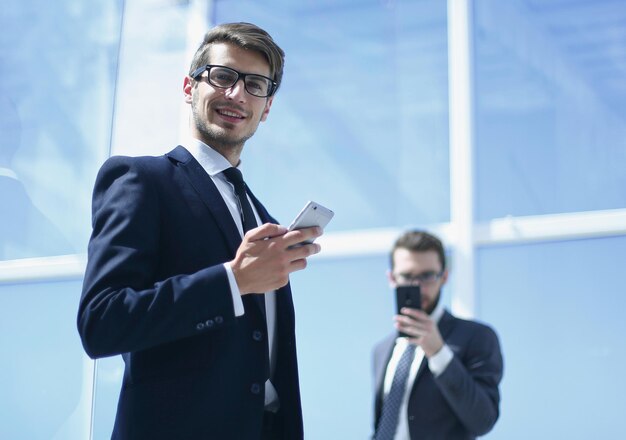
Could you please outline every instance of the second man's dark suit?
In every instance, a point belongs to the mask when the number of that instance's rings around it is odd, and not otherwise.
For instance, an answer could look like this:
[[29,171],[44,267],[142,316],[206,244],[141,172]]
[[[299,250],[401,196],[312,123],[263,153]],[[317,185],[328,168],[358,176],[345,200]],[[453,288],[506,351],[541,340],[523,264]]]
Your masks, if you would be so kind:
[[[421,363],[409,395],[408,408],[408,422],[411,439],[430,440],[470,440],[491,430],[498,418],[500,397],[498,386],[502,377],[503,363],[498,338],[491,328],[483,324],[457,318],[445,311],[437,326],[445,342],[455,354],[445,370],[437,378],[431,373],[426,357]],[[397,335],[391,334],[374,348],[373,365],[376,391],[375,404],[375,426],[380,418],[382,406],[384,377],[388,363],[391,357]]]
[[[135,158],[113,157],[104,164],[96,181],[93,200],[93,231],[78,318],[78,327],[86,351],[93,358],[123,354],[125,370],[113,435],[113,439],[257,439],[261,428],[264,403],[264,384],[269,375],[267,330],[263,313],[254,301],[244,301],[246,310],[243,316],[235,317],[227,274],[222,264],[233,259],[242,238],[221,195],[210,177],[187,150],[180,146],[164,156]],[[280,399],[280,419],[284,424],[284,439],[302,439],[302,418],[297,369],[293,306],[290,288],[288,284],[276,292],[276,368],[272,381]],[[262,222],[276,222],[255,197],[251,196]]]

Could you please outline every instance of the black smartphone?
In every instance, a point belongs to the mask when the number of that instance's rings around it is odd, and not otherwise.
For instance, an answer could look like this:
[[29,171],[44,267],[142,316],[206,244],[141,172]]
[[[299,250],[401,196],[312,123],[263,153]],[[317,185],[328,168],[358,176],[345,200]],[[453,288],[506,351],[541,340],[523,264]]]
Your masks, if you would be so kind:
[[[401,314],[401,309],[404,307],[416,309],[421,309],[421,291],[419,285],[409,285],[405,286],[396,286],[396,300],[397,314]],[[403,337],[410,336],[402,332],[398,332],[398,337]]]

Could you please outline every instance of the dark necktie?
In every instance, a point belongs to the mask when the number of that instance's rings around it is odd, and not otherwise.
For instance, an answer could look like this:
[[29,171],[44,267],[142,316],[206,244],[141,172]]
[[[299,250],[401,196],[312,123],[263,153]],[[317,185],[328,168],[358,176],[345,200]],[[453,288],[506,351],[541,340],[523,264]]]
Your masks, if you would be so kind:
[[248,199],[246,192],[246,186],[241,171],[236,168],[232,167],[223,171],[224,174],[233,185],[235,190],[235,193],[239,201],[240,213],[242,220],[243,230],[244,234],[250,230],[258,226],[254,213]]
[[400,407],[401,406],[405,391],[411,365],[414,357],[415,345],[409,344],[404,351],[398,364],[395,372],[390,390],[384,400],[383,405],[382,412],[375,436],[375,440],[393,440],[398,423]]
[[[256,228],[258,225],[251,205],[248,199],[246,191],[246,186],[241,171],[236,168],[232,167],[224,170],[223,172],[227,179],[233,184],[235,192],[239,202],[240,212],[244,234],[251,229]],[[251,295],[244,295],[242,299],[245,305],[248,299],[250,300],[255,299],[262,311],[265,315],[265,295],[249,294]]]

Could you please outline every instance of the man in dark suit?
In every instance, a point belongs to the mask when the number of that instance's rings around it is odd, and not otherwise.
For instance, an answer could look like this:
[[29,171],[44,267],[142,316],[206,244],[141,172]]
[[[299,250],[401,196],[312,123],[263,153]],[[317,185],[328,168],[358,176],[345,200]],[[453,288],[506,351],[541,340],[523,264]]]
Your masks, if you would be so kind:
[[319,244],[292,246],[322,234],[318,227],[289,232],[278,224],[245,186],[238,171],[243,145],[267,117],[282,76],[284,53],[264,30],[247,23],[222,24],[208,31],[196,53],[183,86],[185,101],[191,106],[190,133],[193,140],[161,157],[112,157],[102,167],[96,181],[93,199],[93,231],[88,250],[88,261],[78,315],[78,327],[86,352],[94,358],[121,354],[126,364],[113,435],[113,439],[238,439],[303,439],[303,429],[296,355],[293,302],[288,281],[289,273],[306,268],[306,258],[319,251]]
[[[421,310],[406,307],[394,318],[396,331],[376,345],[373,355],[373,368],[375,383],[375,440],[427,439],[438,440],[473,439],[490,431],[499,417],[499,384],[502,376],[503,364],[498,338],[492,328],[478,322],[459,319],[445,310],[440,300],[442,287],[447,281],[448,275],[443,245],[438,238],[424,231],[408,231],[398,238],[391,251],[391,271],[387,274],[392,288],[402,285],[419,285],[421,294]],[[399,331],[409,337],[398,337]]]

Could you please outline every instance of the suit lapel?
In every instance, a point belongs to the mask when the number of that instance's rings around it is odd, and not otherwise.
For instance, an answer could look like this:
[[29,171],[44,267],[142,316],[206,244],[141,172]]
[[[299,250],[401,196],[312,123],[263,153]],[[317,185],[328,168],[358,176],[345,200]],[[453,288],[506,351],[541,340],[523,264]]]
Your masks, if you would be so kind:
[[195,190],[198,196],[203,202],[221,230],[234,256],[241,242],[241,237],[236,225],[219,191],[210,177],[202,167],[188,151],[183,146],[179,146],[166,155],[178,163],[178,168],[185,176],[191,185]]
[[374,369],[375,375],[376,404],[377,410],[382,403],[383,385],[387,367],[395,345],[397,334],[393,333],[386,338],[377,349],[376,352]]
[[[222,196],[211,178],[193,156],[183,146],[178,146],[166,156],[179,163],[179,168],[186,177],[215,220],[225,237],[234,256],[241,242],[241,236],[229,210],[224,201]],[[255,197],[248,188],[248,192],[253,202],[262,223],[275,221],[256,197]],[[265,320],[264,305],[264,296],[254,295],[254,298],[248,296],[248,300],[254,299],[254,301],[243,301],[252,303]],[[284,302],[291,299],[282,294],[278,294],[276,300],[278,314],[280,310],[289,310]]]

